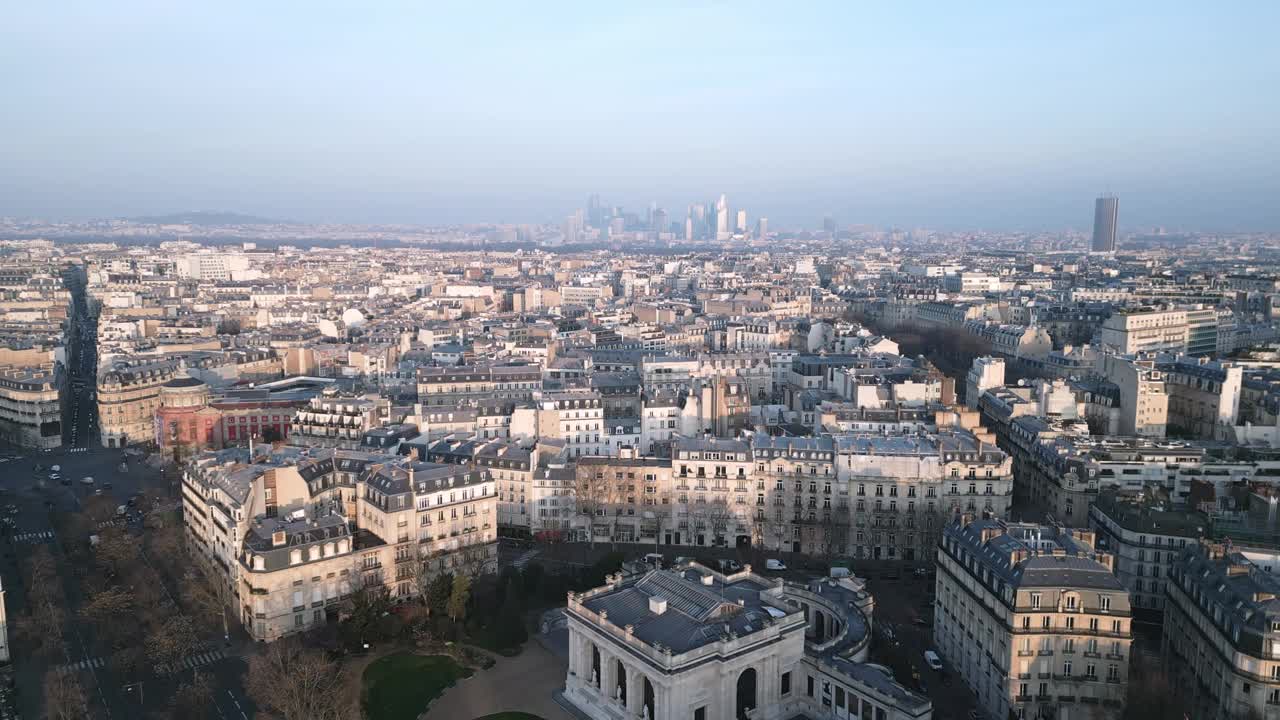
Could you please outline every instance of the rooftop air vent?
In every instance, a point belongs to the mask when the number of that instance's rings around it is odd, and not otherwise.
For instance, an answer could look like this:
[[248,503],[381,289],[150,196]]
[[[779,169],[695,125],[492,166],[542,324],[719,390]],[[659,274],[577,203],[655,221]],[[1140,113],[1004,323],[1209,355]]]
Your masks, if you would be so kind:
[[667,608],[667,600],[660,596],[649,596],[649,611],[656,615],[660,615],[664,614]]

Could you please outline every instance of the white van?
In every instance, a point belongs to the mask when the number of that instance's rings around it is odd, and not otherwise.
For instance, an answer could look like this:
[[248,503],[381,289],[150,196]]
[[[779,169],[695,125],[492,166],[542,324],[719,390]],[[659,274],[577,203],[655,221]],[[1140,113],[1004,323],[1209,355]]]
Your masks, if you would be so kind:
[[832,566],[829,571],[829,577],[834,578],[848,578],[852,574],[848,567]]
[[777,559],[766,559],[766,569],[772,571],[784,571],[788,568],[783,562]]
[[664,556],[660,553],[648,553],[643,558],[644,562],[656,566],[661,566],[664,560]]

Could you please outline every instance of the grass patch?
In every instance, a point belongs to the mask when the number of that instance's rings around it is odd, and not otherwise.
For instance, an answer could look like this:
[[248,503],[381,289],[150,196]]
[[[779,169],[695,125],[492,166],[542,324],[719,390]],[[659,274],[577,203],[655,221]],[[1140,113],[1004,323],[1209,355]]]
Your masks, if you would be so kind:
[[471,671],[458,665],[450,657],[435,655],[425,656],[402,652],[380,658],[369,665],[363,673],[363,707],[367,720],[415,720],[426,708],[429,703],[459,679],[471,676]]
[[522,712],[514,711],[509,712],[502,712],[485,716],[475,720],[544,720],[539,716]]

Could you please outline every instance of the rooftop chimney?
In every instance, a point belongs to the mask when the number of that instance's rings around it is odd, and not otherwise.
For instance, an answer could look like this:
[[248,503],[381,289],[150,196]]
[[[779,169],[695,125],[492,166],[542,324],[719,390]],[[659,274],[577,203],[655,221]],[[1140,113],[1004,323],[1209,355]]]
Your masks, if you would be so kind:
[[656,615],[662,615],[667,610],[667,600],[660,596],[650,596],[648,603],[650,612]]

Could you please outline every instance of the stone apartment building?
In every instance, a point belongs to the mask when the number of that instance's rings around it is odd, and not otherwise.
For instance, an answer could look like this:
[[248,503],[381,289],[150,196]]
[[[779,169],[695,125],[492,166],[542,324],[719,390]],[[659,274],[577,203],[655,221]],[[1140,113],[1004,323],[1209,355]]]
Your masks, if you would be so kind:
[[1099,547],[1112,553],[1115,558],[1115,574],[1130,593],[1131,605],[1135,615],[1145,612],[1149,616],[1157,616],[1163,613],[1166,595],[1166,584],[1171,576],[1175,564],[1188,544],[1196,544],[1210,529],[1209,518],[1198,512],[1165,509],[1148,500],[1142,501],[1132,494],[1122,494],[1113,489],[1102,491],[1089,510],[1089,526],[1096,532]]
[[0,440],[22,448],[45,449],[57,448],[62,442],[61,411],[60,395],[62,390],[61,367],[53,364],[24,367],[0,364]]
[[488,471],[416,461],[409,458],[354,451],[274,445],[206,452],[194,457],[185,470],[181,486],[185,536],[252,638],[268,641],[315,626],[340,611],[342,599],[359,588],[381,588],[398,599],[416,594],[423,578],[442,571],[479,573],[496,569],[497,494]]
[[161,406],[161,386],[181,374],[178,360],[149,358],[132,361],[116,361],[107,368],[100,369],[97,380],[97,402],[101,442],[104,447],[113,448],[152,443],[155,439],[154,418],[156,410]]
[[[1171,674],[1170,684],[1191,709],[1191,718],[1280,718],[1280,579],[1253,560],[1261,554],[1206,539],[1183,548],[1168,582],[1163,631],[1165,666]],[[1267,561],[1274,564],[1277,555],[1272,550]]]
[[[1013,477],[1012,459],[996,446],[991,435],[956,429],[897,436],[865,433],[836,436],[836,464],[837,488],[846,489],[852,514],[848,553],[857,558],[921,561],[931,557],[945,522],[957,512],[1005,515],[1012,501]],[[837,494],[836,503],[846,498]]]
[[966,513],[947,524],[937,551],[937,575],[934,644],[943,659],[975,694],[983,717],[1024,719],[1090,717],[1121,718],[1125,702],[1131,639],[1129,595],[1113,572],[1114,557],[1095,549],[1092,531],[975,518]]

